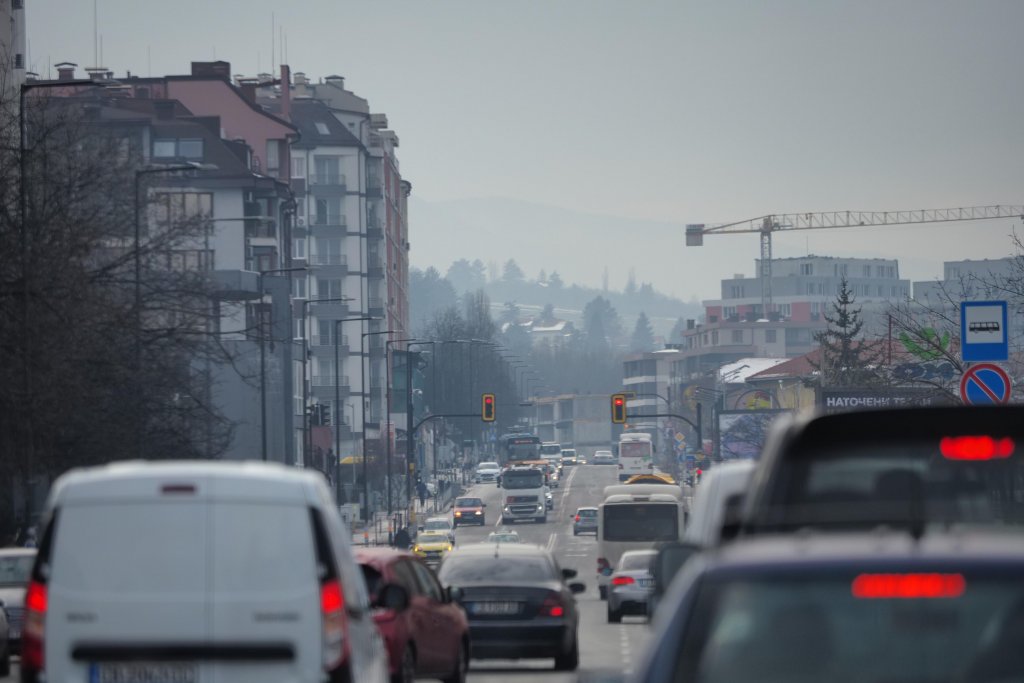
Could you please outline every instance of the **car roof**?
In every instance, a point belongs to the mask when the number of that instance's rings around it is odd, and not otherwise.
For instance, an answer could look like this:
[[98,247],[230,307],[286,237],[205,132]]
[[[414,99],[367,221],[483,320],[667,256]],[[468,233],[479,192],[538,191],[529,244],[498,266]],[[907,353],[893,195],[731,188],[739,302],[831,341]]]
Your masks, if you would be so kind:
[[588,510],[598,511],[598,507],[590,506],[581,506],[577,508],[577,511]]
[[424,523],[437,522],[441,522],[450,523],[450,521],[447,517],[443,516],[434,516],[426,519]]
[[313,503],[327,502],[323,496],[329,496],[321,474],[276,463],[249,461],[225,461],[221,462],[199,461],[123,461],[100,466],[74,469],[58,478],[50,493],[51,504],[116,500],[133,500],[153,498],[161,493],[163,485],[195,485],[193,496],[196,500],[215,499],[302,501]]
[[456,556],[487,556],[491,557],[500,556],[517,556],[550,557],[550,553],[545,549],[536,545],[520,543],[511,545],[476,544],[457,547],[449,554],[449,558]]
[[368,565],[380,570],[398,560],[403,558],[416,559],[414,555],[408,551],[389,548],[357,548],[355,551],[356,563]]
[[805,532],[754,537],[725,545],[703,554],[708,566],[716,569],[765,568],[787,568],[823,566],[853,567],[902,563],[930,563],[947,561],[958,565],[982,563],[1024,565],[1024,535],[1012,532],[974,531],[970,533],[940,532],[930,533],[918,538],[907,532],[888,532],[812,533]]

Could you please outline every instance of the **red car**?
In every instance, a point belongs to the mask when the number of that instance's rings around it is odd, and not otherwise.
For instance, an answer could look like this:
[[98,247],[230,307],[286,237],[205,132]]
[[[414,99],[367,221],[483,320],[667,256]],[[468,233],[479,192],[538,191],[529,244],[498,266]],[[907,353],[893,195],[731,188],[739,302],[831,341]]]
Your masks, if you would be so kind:
[[470,646],[467,618],[461,606],[453,599],[449,590],[442,587],[434,572],[409,552],[384,548],[357,549],[356,556],[364,575],[374,609],[373,616],[388,651],[391,679],[393,683],[409,683],[417,676],[436,677],[447,683],[464,683],[468,669]]
[[456,499],[454,504],[453,519],[453,526],[456,527],[467,524],[476,524],[481,526],[485,525],[485,514],[484,509],[486,505],[479,497],[461,497]]

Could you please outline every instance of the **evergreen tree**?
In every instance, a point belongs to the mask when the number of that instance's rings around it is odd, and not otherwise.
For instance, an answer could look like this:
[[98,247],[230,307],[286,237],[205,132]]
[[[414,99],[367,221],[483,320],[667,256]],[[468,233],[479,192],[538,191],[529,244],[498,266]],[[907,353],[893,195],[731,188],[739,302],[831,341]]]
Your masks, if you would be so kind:
[[877,367],[880,359],[880,353],[877,348],[865,343],[861,338],[863,324],[861,307],[855,305],[855,297],[844,277],[837,298],[831,305],[831,311],[823,314],[827,325],[826,329],[815,334],[814,338],[821,348],[820,362],[811,364],[819,371],[823,386],[868,386],[878,383]]
[[649,320],[645,313],[641,312],[637,319],[631,340],[631,350],[635,352],[649,352],[654,350],[654,343],[655,345],[653,330]]
[[548,279],[548,283],[551,288],[556,289],[561,289],[564,285],[563,281],[557,271],[553,271]]
[[508,282],[521,282],[524,278],[524,274],[522,270],[518,265],[514,259],[510,259],[503,265],[502,279]]
[[535,322],[545,326],[552,325],[557,319],[554,312],[554,307],[552,303],[547,303],[537,318],[535,318]]
[[669,343],[682,343],[684,334],[686,330],[686,320],[681,316],[676,322],[670,334]]

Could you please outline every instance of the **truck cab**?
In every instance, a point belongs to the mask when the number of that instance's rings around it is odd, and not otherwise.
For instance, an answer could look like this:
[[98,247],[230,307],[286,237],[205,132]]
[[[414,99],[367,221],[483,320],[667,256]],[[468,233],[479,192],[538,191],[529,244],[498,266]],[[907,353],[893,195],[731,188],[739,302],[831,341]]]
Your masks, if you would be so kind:
[[527,520],[542,523],[547,522],[546,494],[548,490],[545,481],[545,474],[540,468],[529,465],[514,465],[503,473],[500,484],[502,492],[502,518],[505,523],[523,520]]

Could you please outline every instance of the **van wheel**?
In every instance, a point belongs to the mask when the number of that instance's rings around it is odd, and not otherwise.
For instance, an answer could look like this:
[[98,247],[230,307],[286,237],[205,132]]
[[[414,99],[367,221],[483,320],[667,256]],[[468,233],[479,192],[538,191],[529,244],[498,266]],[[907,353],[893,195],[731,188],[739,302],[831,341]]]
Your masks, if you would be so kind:
[[455,668],[450,675],[442,678],[442,683],[465,683],[469,664],[469,656],[465,642],[460,642]]
[[573,642],[570,648],[567,652],[555,656],[554,669],[557,671],[572,671],[578,669],[579,658],[578,642],[574,634]]
[[411,646],[407,645],[403,653],[401,662],[397,672],[391,676],[391,683],[413,683],[416,673],[416,665],[415,654]]

